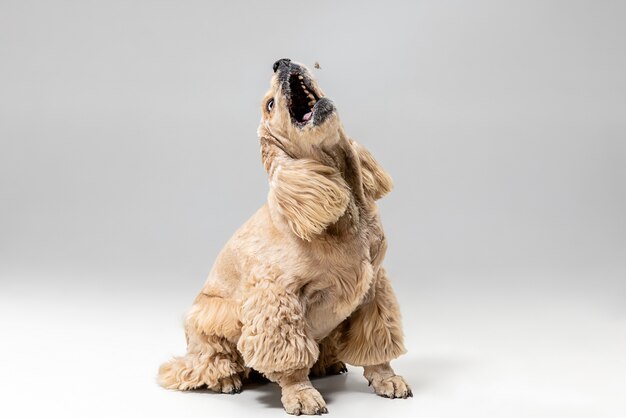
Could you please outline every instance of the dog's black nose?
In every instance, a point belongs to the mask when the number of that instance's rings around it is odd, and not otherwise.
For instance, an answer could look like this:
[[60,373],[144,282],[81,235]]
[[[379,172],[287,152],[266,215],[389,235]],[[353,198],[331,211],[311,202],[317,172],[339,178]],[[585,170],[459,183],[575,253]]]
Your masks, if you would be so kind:
[[281,64],[287,66],[290,64],[291,60],[287,58],[283,58],[276,61],[273,65],[273,71],[276,72]]

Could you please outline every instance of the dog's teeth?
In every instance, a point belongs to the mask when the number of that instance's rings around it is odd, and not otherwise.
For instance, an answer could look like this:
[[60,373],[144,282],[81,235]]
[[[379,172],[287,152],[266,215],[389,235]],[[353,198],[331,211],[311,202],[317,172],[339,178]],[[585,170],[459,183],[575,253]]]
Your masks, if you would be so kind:
[[303,80],[303,76],[302,75],[298,75],[298,78],[301,80]]
[[311,108],[315,103],[315,100],[311,100],[313,101],[308,102],[308,104]]

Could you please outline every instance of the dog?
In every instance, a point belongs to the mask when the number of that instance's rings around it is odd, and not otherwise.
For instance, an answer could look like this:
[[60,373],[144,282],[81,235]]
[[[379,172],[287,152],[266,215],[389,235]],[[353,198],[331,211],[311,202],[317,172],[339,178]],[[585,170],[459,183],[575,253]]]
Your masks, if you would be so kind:
[[258,130],[262,161],[269,178],[268,201],[231,238],[219,254],[206,282],[185,318],[187,354],[163,364],[159,371],[159,383],[167,389],[189,390],[203,386],[220,393],[239,393],[249,372],[256,371],[281,386],[281,401],[287,413],[296,415],[327,413],[325,401],[308,378],[347,372],[345,364],[363,367],[365,377],[378,395],[390,398],[412,397],[411,389],[402,377],[395,374],[389,362],[405,352],[399,307],[386,272],[382,265],[387,246],[376,202],[392,190],[392,180],[368,151],[346,135],[335,106],[325,95],[307,68],[288,59],[280,59],[274,63],[270,89],[262,102],[262,117]]

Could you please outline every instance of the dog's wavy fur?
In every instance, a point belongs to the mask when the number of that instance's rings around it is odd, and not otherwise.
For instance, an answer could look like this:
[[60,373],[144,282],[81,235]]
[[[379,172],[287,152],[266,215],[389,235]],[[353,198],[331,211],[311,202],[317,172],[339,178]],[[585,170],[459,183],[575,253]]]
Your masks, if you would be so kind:
[[[397,302],[382,263],[386,250],[386,242],[375,202],[392,190],[392,180],[368,151],[345,134],[336,111],[305,67],[281,59],[272,79],[271,88],[263,101],[263,116],[259,128],[262,162],[268,174],[270,187],[267,202],[231,238],[219,255],[202,290],[186,317],[187,354],[173,359],[160,367],[159,382],[166,388],[184,390],[205,386],[218,392],[237,393],[251,368],[281,385],[284,408],[291,414],[326,413],[325,401],[311,385],[308,375],[336,374],[346,370],[344,363],[364,367],[364,374],[379,395],[405,398],[412,395],[407,383],[391,369],[388,362],[405,352]],[[329,114],[322,122],[297,126],[289,112],[289,92],[284,80],[292,73],[303,74],[319,102],[323,101]],[[273,108],[266,104],[273,99]]]

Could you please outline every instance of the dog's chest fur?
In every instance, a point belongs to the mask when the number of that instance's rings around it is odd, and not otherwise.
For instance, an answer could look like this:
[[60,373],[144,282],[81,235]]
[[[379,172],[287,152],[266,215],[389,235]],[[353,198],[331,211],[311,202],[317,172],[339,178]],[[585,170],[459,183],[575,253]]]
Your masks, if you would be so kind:
[[206,296],[215,296],[241,301],[245,299],[246,289],[251,278],[265,275],[272,280],[279,280],[284,287],[297,294],[302,302],[310,334],[316,340],[321,340],[350,315],[369,297],[386,250],[385,238],[374,206],[365,216],[360,216],[359,225],[347,236],[338,236],[306,242],[276,227],[272,222],[268,207],[264,205],[257,213],[242,226],[221,252],[202,291]]
[[[308,260],[309,268],[313,267],[316,272],[302,288],[303,300],[307,301],[305,312],[311,335],[317,340],[321,340],[352,313],[356,310],[368,295],[372,287],[386,248],[383,233],[376,215],[357,232],[357,238],[353,237],[344,243],[322,244],[312,244],[319,246],[312,253],[316,254],[316,260]],[[327,247],[320,251],[321,246]]]
[[312,337],[319,341],[327,335],[356,309],[369,291],[373,281],[373,269],[370,263],[363,261],[360,266],[354,266],[354,273],[350,275],[338,275],[331,269],[319,279],[320,284],[325,284],[329,287],[315,291],[306,298],[308,302],[305,313]]

